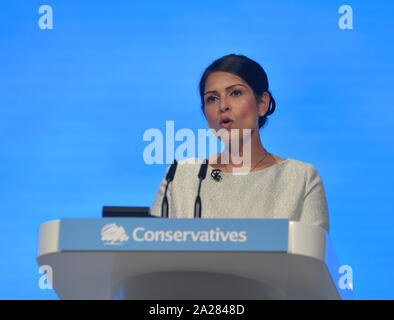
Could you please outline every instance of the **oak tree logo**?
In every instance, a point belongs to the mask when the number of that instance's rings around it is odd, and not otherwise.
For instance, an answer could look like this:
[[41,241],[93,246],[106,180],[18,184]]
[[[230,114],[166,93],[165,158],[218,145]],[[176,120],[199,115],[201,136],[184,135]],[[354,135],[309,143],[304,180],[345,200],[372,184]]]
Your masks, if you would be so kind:
[[102,239],[104,245],[123,245],[124,243],[125,242],[129,240],[129,237],[122,226],[117,226],[115,222],[110,224],[105,224],[101,230],[101,241]]

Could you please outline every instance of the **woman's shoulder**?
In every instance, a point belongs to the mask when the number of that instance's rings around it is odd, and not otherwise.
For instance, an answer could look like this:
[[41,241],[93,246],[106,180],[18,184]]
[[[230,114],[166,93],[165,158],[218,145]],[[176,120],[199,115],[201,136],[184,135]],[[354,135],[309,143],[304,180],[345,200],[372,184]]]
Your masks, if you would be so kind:
[[319,173],[314,164],[307,162],[294,159],[287,159],[288,161],[288,174],[292,175],[296,175],[298,179],[304,179],[304,180],[307,184],[313,182],[319,182],[321,181],[321,177]]
[[303,161],[291,158],[287,158],[289,159],[286,159],[292,167],[306,170],[310,170],[310,169],[314,168],[314,165],[308,162]]
[[314,165],[311,163],[295,159],[289,158],[285,160],[287,160],[287,163],[288,167],[292,170],[298,171],[309,175],[314,172],[317,172],[315,165]]

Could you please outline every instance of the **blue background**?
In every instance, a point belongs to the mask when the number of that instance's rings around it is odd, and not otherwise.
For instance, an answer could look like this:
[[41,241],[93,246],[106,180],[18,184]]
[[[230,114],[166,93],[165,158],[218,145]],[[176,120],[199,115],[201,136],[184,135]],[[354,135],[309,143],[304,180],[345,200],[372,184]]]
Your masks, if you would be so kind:
[[[277,109],[260,133],[266,150],[283,158],[292,158],[315,165],[324,182],[330,213],[330,236],[340,262],[353,267],[354,295],[355,299],[393,299],[394,223],[392,203],[394,98],[392,86],[394,80],[393,1],[261,1],[49,1],[19,1],[4,2],[0,11],[0,239],[0,299],[57,299],[53,290],[40,290],[38,284],[40,276],[36,259],[37,232],[40,224],[53,219],[72,217],[100,217],[102,205],[151,206],[168,164],[148,165],[143,162],[143,150],[149,144],[141,139],[147,129],[156,128],[165,133],[165,121],[175,121],[175,130],[208,128],[200,109],[198,82],[205,68],[214,60],[229,53],[243,54],[259,62],[267,72]],[[38,25],[40,5],[52,5],[54,30],[41,30]],[[340,30],[338,8],[344,4],[351,5],[353,10],[353,30]]]

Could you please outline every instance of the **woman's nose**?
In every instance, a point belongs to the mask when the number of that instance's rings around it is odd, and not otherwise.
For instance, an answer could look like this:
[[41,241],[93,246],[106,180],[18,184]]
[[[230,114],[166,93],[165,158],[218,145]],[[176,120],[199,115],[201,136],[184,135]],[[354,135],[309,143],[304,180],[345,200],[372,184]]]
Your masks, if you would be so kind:
[[230,108],[228,104],[225,100],[220,100],[219,108],[221,112],[226,112],[224,111],[230,110]]

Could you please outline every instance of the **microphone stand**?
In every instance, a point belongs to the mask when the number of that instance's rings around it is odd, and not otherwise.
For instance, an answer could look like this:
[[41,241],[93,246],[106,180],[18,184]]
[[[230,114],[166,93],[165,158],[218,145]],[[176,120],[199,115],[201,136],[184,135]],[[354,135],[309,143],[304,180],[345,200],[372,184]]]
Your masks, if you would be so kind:
[[201,218],[201,200],[200,196],[201,184],[204,179],[205,179],[207,171],[208,163],[208,159],[206,159],[202,165],[201,164],[200,170],[198,175],[199,181],[198,193],[196,199],[194,209],[194,218]]
[[168,211],[169,213],[168,207],[167,190],[170,182],[174,179],[175,173],[177,166],[177,160],[174,159],[174,163],[171,166],[166,176],[167,183],[166,186],[163,199],[162,202],[161,213],[161,217],[164,218],[168,218]]

